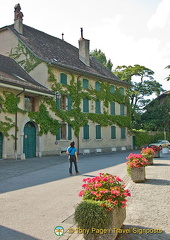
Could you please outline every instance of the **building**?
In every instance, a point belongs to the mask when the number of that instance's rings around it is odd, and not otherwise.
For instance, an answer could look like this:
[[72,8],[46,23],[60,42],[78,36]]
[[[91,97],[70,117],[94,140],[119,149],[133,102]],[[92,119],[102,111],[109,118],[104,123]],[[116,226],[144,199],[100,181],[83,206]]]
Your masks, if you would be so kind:
[[[90,41],[83,37],[83,29],[81,29],[81,36],[78,42],[79,48],[73,46],[62,39],[56,38],[29,26],[23,25],[23,16],[20,5],[16,4],[14,14],[14,24],[0,28],[0,54],[12,58],[25,69],[34,80],[46,89],[55,93],[55,97],[51,97],[40,99],[43,103],[43,107],[48,110],[48,117],[43,113],[41,104],[36,105],[36,112],[33,108],[28,111],[28,121],[37,126],[35,139],[39,136],[35,144],[42,147],[40,153],[36,152],[36,156],[40,156],[58,154],[65,151],[71,139],[75,141],[80,153],[85,153],[131,149],[132,143],[132,137],[130,131],[130,124],[129,101],[127,91],[129,84],[120,80],[112,72],[97,61],[94,57],[90,56]],[[22,131],[18,131],[18,141],[23,142]],[[22,156],[24,153],[24,149],[18,149],[17,155]],[[20,125],[26,124],[26,119],[21,118]],[[5,137],[1,131],[1,137]]]

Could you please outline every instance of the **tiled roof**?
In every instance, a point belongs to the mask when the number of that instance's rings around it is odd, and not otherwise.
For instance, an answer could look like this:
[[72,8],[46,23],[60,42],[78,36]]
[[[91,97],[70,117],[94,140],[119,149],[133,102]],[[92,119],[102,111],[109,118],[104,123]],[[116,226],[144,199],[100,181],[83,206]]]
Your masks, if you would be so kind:
[[90,66],[86,66],[79,58],[79,49],[70,44],[63,40],[52,36],[28,26],[23,25],[23,35],[18,33],[14,28],[13,25],[6,27],[11,30],[33,53],[38,57],[44,60],[53,64],[67,68],[75,71],[84,73],[85,74],[89,74],[98,77],[117,82],[122,84],[129,85],[121,80],[116,76],[107,68],[102,65],[96,58],[90,56]]
[[52,95],[54,93],[39,83],[30,76],[16,61],[11,58],[1,55],[0,56],[0,83],[4,83],[6,84],[24,88],[40,92],[50,94]]

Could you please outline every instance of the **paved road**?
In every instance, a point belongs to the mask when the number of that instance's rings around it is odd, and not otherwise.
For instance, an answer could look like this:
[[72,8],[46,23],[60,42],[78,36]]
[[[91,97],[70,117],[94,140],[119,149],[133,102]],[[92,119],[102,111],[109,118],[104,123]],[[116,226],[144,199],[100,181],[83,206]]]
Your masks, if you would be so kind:
[[[161,156],[161,159],[156,159],[154,165],[147,167],[147,178],[150,178],[143,184],[133,184],[126,175],[126,167],[125,162],[129,152],[121,152],[119,153],[79,156],[79,167],[80,175],[68,176],[68,162],[66,156],[46,157],[42,158],[28,159],[23,161],[9,160],[0,160],[0,191],[1,195],[0,200],[0,224],[1,222],[0,237],[1,240],[52,240],[60,239],[54,233],[54,226],[63,226],[65,230],[69,229],[74,223],[72,217],[75,207],[81,200],[78,196],[78,193],[81,188],[83,178],[89,176],[94,176],[101,172],[106,172],[117,175],[124,179],[131,191],[132,195],[129,199],[129,203],[127,209],[127,217],[125,223],[125,227],[132,226],[143,228],[160,228],[164,230],[163,234],[159,235],[151,234],[147,235],[131,234],[127,236],[121,234],[118,239],[156,239],[170,239],[168,235],[170,227],[169,220],[169,187],[170,179],[169,172],[170,158],[169,154],[165,156]],[[66,233],[61,239],[66,240],[66,239],[75,240],[82,239],[82,235],[70,235]]]

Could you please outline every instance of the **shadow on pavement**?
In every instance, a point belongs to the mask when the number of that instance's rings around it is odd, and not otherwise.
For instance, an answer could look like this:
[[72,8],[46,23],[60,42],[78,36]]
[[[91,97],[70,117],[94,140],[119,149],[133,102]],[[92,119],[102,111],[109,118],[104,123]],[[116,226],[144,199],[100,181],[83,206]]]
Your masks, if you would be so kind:
[[[15,230],[2,226],[0,226],[0,239],[3,240],[15,239],[20,240],[41,240],[39,239],[38,239],[34,237],[32,237],[21,232],[19,232]],[[12,235],[12,239],[11,237]]]
[[170,181],[169,180],[161,179],[146,179],[145,184],[158,185],[170,185]]

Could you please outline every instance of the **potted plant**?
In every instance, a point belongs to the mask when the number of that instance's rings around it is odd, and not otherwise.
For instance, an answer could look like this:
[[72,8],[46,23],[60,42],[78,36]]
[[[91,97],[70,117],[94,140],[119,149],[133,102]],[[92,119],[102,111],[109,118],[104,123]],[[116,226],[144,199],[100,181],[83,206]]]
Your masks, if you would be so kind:
[[132,181],[137,182],[135,183],[144,182],[146,177],[145,177],[146,175],[145,170],[145,166],[149,165],[148,164],[148,160],[141,155],[143,154],[134,154],[130,153],[128,157],[125,159],[129,160],[126,162],[127,166],[127,171],[128,173],[131,177]]
[[150,147],[154,150],[155,153],[154,156],[156,158],[160,158],[160,154],[161,148],[158,146],[154,145]]
[[89,240],[94,240],[115,239],[118,233],[118,232],[113,229],[119,229],[121,228],[126,217],[126,204],[127,200],[126,197],[130,196],[129,190],[124,187],[122,180],[118,176],[114,176],[110,174],[106,173],[100,173],[99,176],[83,179],[84,184],[82,186],[83,189],[78,193],[82,198],[82,202],[76,207],[74,219],[80,229],[87,229],[84,233],[84,239]]
[[145,147],[147,148],[142,148],[142,151],[141,152],[143,157],[147,159],[148,161],[148,165],[152,165],[153,163],[153,159],[155,152],[151,147]]

